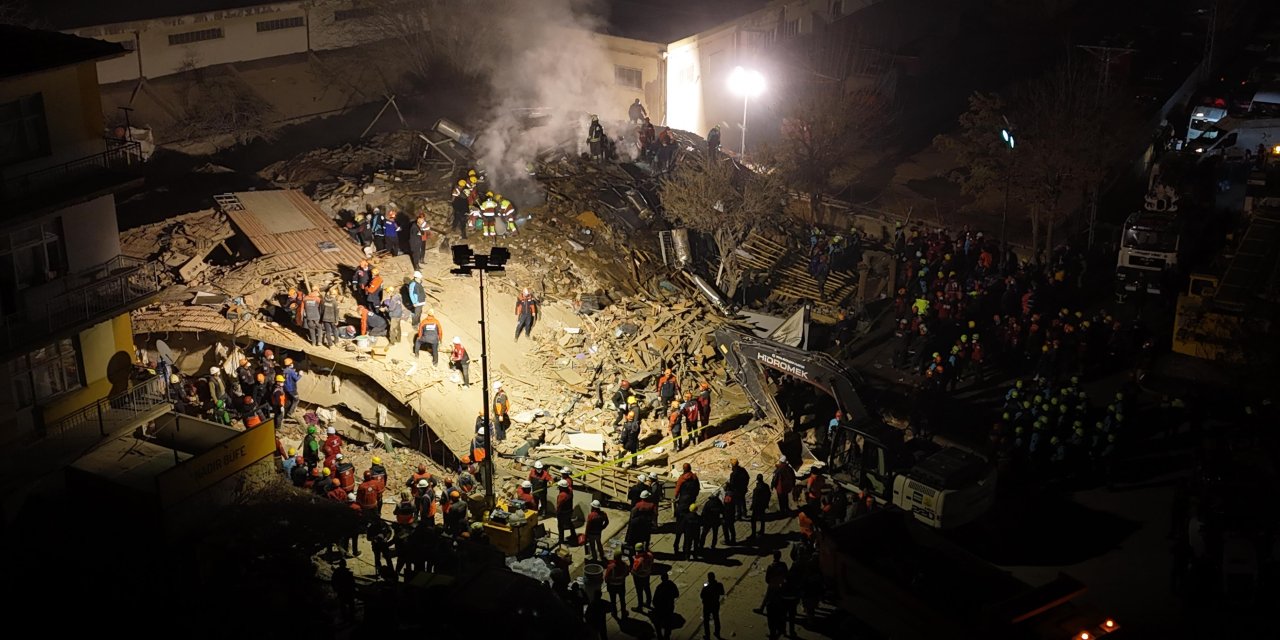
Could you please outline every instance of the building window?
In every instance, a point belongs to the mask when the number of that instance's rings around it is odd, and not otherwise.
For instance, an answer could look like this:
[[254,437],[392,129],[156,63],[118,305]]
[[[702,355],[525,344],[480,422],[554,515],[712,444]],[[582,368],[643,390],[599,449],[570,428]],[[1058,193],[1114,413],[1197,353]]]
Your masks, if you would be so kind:
[[51,221],[21,228],[9,233],[0,233],[0,311],[6,315],[17,311],[20,291],[56,278],[65,273],[67,252],[60,217]]
[[798,18],[793,20],[789,20],[783,23],[782,28],[782,38],[789,38],[797,36],[800,32],[800,19]]
[[79,351],[75,339],[67,338],[47,345],[9,362],[9,372],[13,387],[13,396],[17,407],[24,408],[76,389],[82,386]]
[[262,21],[256,22],[257,32],[263,32],[304,27],[304,18],[301,16],[292,17]]
[[642,72],[640,69],[629,68],[615,65],[615,82],[620,85],[636,89],[642,89],[643,85]]
[[220,27],[205,29],[168,35],[168,41],[170,46],[184,45],[204,41],[224,38],[224,30]]
[[335,10],[334,15],[334,21],[337,22],[354,19],[358,19],[371,16],[373,13],[372,9],[367,7]]
[[50,146],[42,95],[38,93],[0,104],[0,167],[48,155],[50,151]]
[[831,15],[833,19],[838,18],[844,15],[844,5],[843,0],[832,0],[831,11]]

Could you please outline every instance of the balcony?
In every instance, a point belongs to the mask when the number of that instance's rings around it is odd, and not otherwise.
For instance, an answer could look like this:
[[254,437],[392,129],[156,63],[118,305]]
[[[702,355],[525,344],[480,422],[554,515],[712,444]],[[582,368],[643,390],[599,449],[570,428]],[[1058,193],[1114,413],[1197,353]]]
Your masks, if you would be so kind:
[[0,350],[8,351],[23,346],[32,346],[37,339],[56,336],[61,332],[89,325],[133,309],[162,288],[159,276],[161,263],[124,256],[117,256],[108,262],[80,273],[61,279],[65,290],[45,298],[39,303],[0,320]]
[[87,198],[113,191],[125,184],[141,179],[143,158],[139,142],[107,138],[107,150],[49,167],[13,176],[5,176],[0,184],[0,199],[7,205],[0,213],[0,217],[6,218],[79,198]]

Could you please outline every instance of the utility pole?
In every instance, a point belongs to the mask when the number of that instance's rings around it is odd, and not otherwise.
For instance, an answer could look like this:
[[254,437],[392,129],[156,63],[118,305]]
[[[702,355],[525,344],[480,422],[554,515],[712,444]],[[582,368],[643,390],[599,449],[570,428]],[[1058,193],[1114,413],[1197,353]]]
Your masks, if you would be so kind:
[[476,254],[469,245],[452,245],[452,257],[456,268],[451,270],[453,274],[470,276],[474,273],[479,273],[481,353],[482,375],[482,407],[483,425],[485,429],[484,446],[485,459],[484,464],[484,478],[486,509],[491,513],[495,505],[495,495],[493,490],[494,470],[492,447],[493,431],[490,418],[489,393],[489,369],[487,355],[487,341],[484,278],[485,272],[503,272],[510,257],[510,251],[504,247],[494,247],[489,254]]

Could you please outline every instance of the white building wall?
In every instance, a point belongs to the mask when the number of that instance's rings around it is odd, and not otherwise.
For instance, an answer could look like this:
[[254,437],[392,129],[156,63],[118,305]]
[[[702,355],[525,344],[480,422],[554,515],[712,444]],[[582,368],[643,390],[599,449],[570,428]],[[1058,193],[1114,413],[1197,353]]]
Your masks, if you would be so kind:
[[68,272],[75,273],[103,263],[121,254],[114,196],[109,194],[63,209],[53,214],[62,218],[62,226],[67,248]]

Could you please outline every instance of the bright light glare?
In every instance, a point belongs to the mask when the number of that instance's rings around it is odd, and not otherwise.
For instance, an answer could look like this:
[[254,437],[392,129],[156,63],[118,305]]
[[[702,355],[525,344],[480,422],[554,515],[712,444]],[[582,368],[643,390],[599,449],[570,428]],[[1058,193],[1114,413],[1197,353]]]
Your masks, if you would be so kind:
[[746,69],[740,66],[734,68],[729,77],[729,88],[737,95],[753,98],[758,96],[765,90],[765,82],[763,77],[758,71]]
[[1003,141],[1008,142],[1010,137],[1007,129],[1002,129],[1001,134]]

